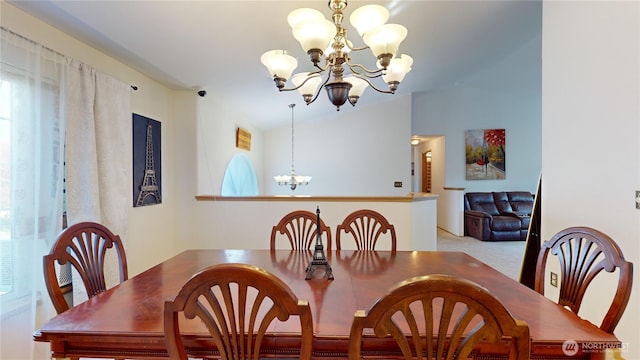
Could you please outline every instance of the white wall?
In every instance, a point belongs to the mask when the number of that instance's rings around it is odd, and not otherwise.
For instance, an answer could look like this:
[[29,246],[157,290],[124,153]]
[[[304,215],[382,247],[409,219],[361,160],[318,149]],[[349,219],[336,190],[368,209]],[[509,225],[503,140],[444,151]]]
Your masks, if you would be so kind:
[[[410,201],[356,201],[337,201],[333,198],[327,199],[318,198],[310,199],[303,197],[294,199],[286,198],[272,201],[256,200],[230,200],[198,201],[189,220],[192,225],[183,229],[176,251],[198,248],[225,249],[269,249],[269,236],[273,226],[279,222],[284,215],[292,211],[303,209],[313,212],[319,207],[322,220],[330,228],[335,245],[336,228],[350,212],[362,209],[371,209],[384,214],[388,221],[394,225],[397,237],[397,250],[436,250],[436,206],[437,198],[433,197]],[[375,248],[382,250],[390,249],[386,241]],[[343,244],[343,249],[353,249],[355,244],[348,242]]]
[[438,194],[437,213],[437,226],[442,229],[452,234],[463,237],[464,233],[463,215],[462,208],[464,192],[464,188],[453,188],[445,186],[446,148],[446,136],[434,136],[416,146],[415,147],[414,160],[416,167],[414,179],[417,190],[421,190],[422,164],[422,154],[428,151],[432,152],[431,168],[432,168],[432,185],[431,194]]
[[[294,194],[321,195],[337,196],[341,195],[358,196],[401,196],[411,192],[411,147],[410,143],[411,129],[411,96],[390,95],[389,100],[383,103],[367,106],[356,105],[357,111],[337,113],[333,116],[313,121],[295,123],[295,165],[297,174],[314,176],[309,186],[297,188]],[[264,190],[260,195],[291,195],[292,191],[286,187],[278,186],[273,179],[274,175],[289,174],[291,162],[291,127],[290,125],[264,132],[264,149],[265,159],[263,176]],[[394,181],[401,181],[403,185],[400,189],[394,187]],[[290,108],[285,108],[282,114],[290,117]],[[298,105],[294,111],[304,111],[303,106]]]
[[[461,82],[457,87],[453,87],[437,92],[418,93],[413,95],[412,124],[412,134],[417,135],[437,135],[446,137],[446,162],[444,180],[444,187],[462,187],[469,191],[493,191],[518,190],[535,192],[541,166],[541,126],[540,47],[541,37],[537,36],[500,62]],[[465,153],[464,134],[465,130],[489,128],[506,128],[506,180],[465,180]]]
[[[191,144],[183,144],[188,147],[197,144],[196,158],[184,160],[197,162],[197,188],[192,191],[191,198],[195,195],[220,195],[222,186],[222,182],[227,165],[235,154],[241,152],[246,154],[252,162],[258,175],[258,186],[261,194],[264,185],[260,176],[263,170],[263,163],[264,159],[262,139],[262,131],[250,125],[248,119],[237,109],[228,107],[224,101],[225,92],[219,92],[215,89],[208,89],[206,97],[197,97],[197,133],[195,138],[191,138]],[[236,127],[242,127],[252,133],[251,144],[251,151],[242,150],[235,147]]]
[[[640,210],[635,209],[635,191],[640,189],[640,148],[638,139],[640,135],[640,3],[636,1],[563,2],[545,1],[543,6],[542,137],[545,145],[542,151],[542,238],[547,239],[565,227],[584,225],[596,228],[612,237],[620,246],[627,259],[635,264],[634,287],[628,307],[615,333],[629,347],[621,354],[627,359],[640,359],[640,341],[638,329],[640,316],[638,289],[640,285],[638,262],[640,255]],[[585,317],[600,312],[603,306],[596,302],[585,309]],[[610,292],[598,289],[594,294],[602,302]]]
[[[192,91],[175,91],[174,95],[176,119],[180,119],[174,128],[175,136],[175,151],[179,160],[176,161],[176,174],[175,179],[176,205],[174,221],[174,227],[182,230],[176,231],[175,236],[180,240],[185,232],[181,229],[189,229],[192,225],[190,221],[193,210],[194,202],[194,195],[198,186],[198,143],[195,139],[199,138],[198,119],[198,104],[202,99]],[[174,237],[172,254],[176,254],[181,247],[180,241],[175,241]]]

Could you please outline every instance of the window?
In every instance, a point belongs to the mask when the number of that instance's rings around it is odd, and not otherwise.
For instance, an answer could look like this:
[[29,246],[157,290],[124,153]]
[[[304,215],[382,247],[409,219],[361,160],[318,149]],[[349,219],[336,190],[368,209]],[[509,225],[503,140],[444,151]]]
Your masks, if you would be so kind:
[[25,297],[40,293],[39,289],[42,283],[41,256],[49,251],[62,222],[62,193],[64,116],[63,95],[61,88],[64,62],[59,55],[45,49],[38,49],[35,43],[2,31],[2,66],[0,74],[0,300],[3,313],[26,301]]
[[10,167],[11,151],[11,131],[10,104],[11,82],[3,80],[0,83],[0,295],[13,291],[13,265],[11,253],[11,245],[10,236],[11,232],[10,203],[10,179],[11,171]]
[[258,192],[257,181],[255,171],[252,163],[249,157],[242,153],[238,153],[230,161],[226,169],[223,181],[221,195],[226,196],[257,196]]

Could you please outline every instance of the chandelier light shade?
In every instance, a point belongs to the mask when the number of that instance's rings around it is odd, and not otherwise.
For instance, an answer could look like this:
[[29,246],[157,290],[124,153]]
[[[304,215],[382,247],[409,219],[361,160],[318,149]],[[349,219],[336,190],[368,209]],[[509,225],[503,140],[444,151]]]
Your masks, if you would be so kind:
[[305,102],[310,101],[315,93],[319,86],[322,81],[321,77],[317,75],[313,76],[313,74],[307,73],[297,73],[292,78],[292,82],[297,88],[300,94],[302,95]]
[[[294,57],[287,54],[285,50],[272,50],[264,53],[261,57],[261,61],[272,75],[276,83],[279,88],[284,86],[284,82],[289,78],[297,66],[297,61]],[[279,82],[283,82],[280,87]]]
[[354,105],[367,88],[368,84],[365,80],[356,77],[352,75],[350,75],[344,78],[345,82],[350,83],[352,86],[349,92],[349,98],[350,103]]
[[385,24],[388,20],[389,14],[388,10],[384,7],[379,5],[365,5],[353,11],[350,17],[350,22],[352,26],[356,28],[356,29],[361,37],[370,30]]
[[320,48],[325,49],[332,40],[335,29],[333,23],[323,18],[323,19],[297,23],[292,29],[292,33],[294,37],[301,45],[304,51],[308,53],[311,50]]
[[397,86],[404,78],[406,74],[410,71],[412,66],[413,60],[409,55],[402,54],[400,58],[396,58],[392,59],[390,64],[387,68],[386,73],[382,77],[385,82],[391,87]]
[[315,9],[309,8],[301,8],[293,11],[288,15],[287,20],[290,27],[293,28],[298,24],[301,23],[313,21],[324,20],[325,18],[323,14],[319,11]]
[[[288,15],[287,21],[292,29],[293,36],[300,44],[304,52],[308,54],[313,70],[291,75],[298,65],[296,59],[282,50],[271,50],[264,53],[261,59],[275,83],[279,91],[287,91],[298,90],[307,105],[316,100],[323,87],[326,91],[329,99],[338,111],[348,101],[353,107],[368,86],[381,93],[394,94],[403,78],[410,71],[413,60],[410,56],[403,54],[396,57],[400,45],[409,33],[404,26],[396,24],[386,24],[390,14],[385,7],[378,5],[366,5],[354,10],[349,19],[351,24],[361,37],[362,47],[355,47],[347,35],[348,31],[343,25],[344,16],[343,12],[347,6],[347,0],[329,0],[329,8],[332,12],[331,21],[327,20],[320,11],[309,8],[296,9]],[[369,48],[378,68],[370,69],[359,63],[352,63],[350,55]],[[387,85],[387,89],[378,88],[371,80],[381,77]],[[294,87],[287,88],[286,83],[290,78]]]
[[288,104],[289,108],[291,108],[291,170],[290,174],[286,175],[280,175],[274,176],[274,180],[276,181],[278,185],[284,186],[288,186],[292,191],[296,189],[299,185],[308,185],[311,180],[311,176],[296,175],[295,171],[294,160],[294,110],[295,104]]
[[386,24],[370,30],[363,35],[363,40],[371,50],[374,56],[380,60],[383,66],[388,65],[388,61],[396,54],[400,44],[407,36],[407,30],[404,26],[395,24]]

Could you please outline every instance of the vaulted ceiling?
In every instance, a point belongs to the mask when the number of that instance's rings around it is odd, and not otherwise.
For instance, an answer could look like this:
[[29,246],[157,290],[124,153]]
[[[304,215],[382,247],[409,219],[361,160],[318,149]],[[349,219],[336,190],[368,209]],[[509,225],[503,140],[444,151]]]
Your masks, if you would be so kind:
[[[323,116],[336,110],[321,93],[317,101],[306,107],[297,91],[279,93],[260,60],[261,53],[271,49],[285,49],[298,58],[298,71],[312,70],[308,58],[292,35],[286,19],[290,11],[302,7],[315,8],[330,17],[327,1],[92,1],[10,1],[11,4],[160,82],[174,89],[197,90],[206,89],[209,96],[219,96],[227,104],[238,109],[238,114],[259,128],[268,128],[288,123],[290,116],[289,103],[297,103],[296,119]],[[399,51],[411,55],[414,60],[413,69],[400,85],[397,94],[434,91],[453,86],[479,70],[494,63],[541,32],[542,1],[515,0],[485,1],[407,1],[351,1],[345,11],[346,18],[359,6],[371,3],[383,5],[390,10],[389,22],[406,26],[409,32]],[[357,106],[388,100],[390,96],[367,89]],[[352,54],[353,61],[374,69],[373,57],[368,50]],[[347,103],[340,113],[354,111]],[[358,39],[354,39],[355,46],[362,46]]]

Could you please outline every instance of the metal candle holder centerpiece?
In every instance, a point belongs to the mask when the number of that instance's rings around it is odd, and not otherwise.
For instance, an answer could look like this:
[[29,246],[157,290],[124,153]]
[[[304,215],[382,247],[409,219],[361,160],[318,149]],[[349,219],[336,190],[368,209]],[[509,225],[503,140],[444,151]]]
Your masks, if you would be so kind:
[[317,217],[317,230],[316,243],[314,252],[312,260],[306,269],[306,275],[305,280],[310,280],[312,277],[314,272],[319,269],[324,269],[324,275],[330,280],[334,279],[331,267],[328,263],[324,251],[324,249],[321,237],[322,227],[321,229],[320,211],[318,206],[316,211]]

